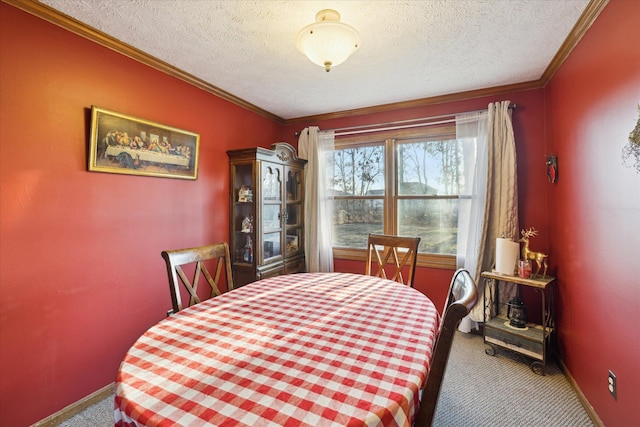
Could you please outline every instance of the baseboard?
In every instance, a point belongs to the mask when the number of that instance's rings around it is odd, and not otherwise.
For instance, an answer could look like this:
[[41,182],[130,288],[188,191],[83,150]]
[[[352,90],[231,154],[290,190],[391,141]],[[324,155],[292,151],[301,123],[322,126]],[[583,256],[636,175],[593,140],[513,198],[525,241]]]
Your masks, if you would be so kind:
[[604,427],[604,424],[595,411],[584,395],[574,379],[561,359],[556,355],[555,359],[558,365],[565,376],[569,381],[571,385],[575,391],[581,403],[595,426],[600,427]]
[[104,387],[78,401],[71,404],[59,411],[32,425],[31,427],[54,427],[74,416],[91,406],[99,402],[113,394],[114,392],[115,383],[112,383]]

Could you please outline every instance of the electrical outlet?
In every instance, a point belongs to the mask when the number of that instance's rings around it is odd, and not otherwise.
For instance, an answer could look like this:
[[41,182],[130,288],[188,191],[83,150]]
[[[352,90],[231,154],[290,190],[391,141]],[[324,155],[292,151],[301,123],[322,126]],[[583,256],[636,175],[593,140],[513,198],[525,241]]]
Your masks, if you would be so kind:
[[608,388],[610,393],[614,399],[615,400],[617,400],[617,382],[615,374],[610,370],[609,369],[608,376]]

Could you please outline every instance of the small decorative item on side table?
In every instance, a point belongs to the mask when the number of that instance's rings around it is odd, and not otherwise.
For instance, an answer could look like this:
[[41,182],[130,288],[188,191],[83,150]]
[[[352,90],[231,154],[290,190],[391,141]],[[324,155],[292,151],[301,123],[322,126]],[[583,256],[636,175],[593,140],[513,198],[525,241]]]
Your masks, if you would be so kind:
[[542,276],[543,280],[546,276],[548,266],[547,261],[548,255],[540,252],[534,252],[529,249],[529,239],[537,235],[538,233],[536,229],[532,227],[527,230],[521,230],[521,234],[522,236],[519,241],[524,243],[521,254],[522,260],[526,260],[535,261],[537,265],[535,276],[539,274],[542,265],[544,265],[544,270]]
[[[507,317],[509,320],[509,325],[515,328],[523,329],[527,328],[527,323],[528,319],[527,314],[527,309],[524,303],[518,295],[507,303]],[[520,289],[518,286],[518,291]]]
[[517,257],[518,259],[519,244],[511,239],[504,236],[496,239],[496,250],[495,273],[512,276],[515,273]]
[[522,278],[531,278],[532,272],[532,268],[531,261],[527,260],[519,260],[518,263],[518,276]]

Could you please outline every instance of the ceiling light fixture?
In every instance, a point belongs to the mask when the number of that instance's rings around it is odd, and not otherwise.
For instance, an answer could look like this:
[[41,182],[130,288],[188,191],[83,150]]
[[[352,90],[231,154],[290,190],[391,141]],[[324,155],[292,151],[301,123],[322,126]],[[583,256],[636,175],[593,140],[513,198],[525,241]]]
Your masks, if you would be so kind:
[[314,63],[324,67],[327,73],[330,71],[332,66],[337,66],[343,62],[359,47],[360,41],[358,32],[351,26],[340,22],[340,15],[337,11],[330,9],[324,9],[316,14],[316,22],[305,27],[299,32],[296,38],[296,46],[303,53]]

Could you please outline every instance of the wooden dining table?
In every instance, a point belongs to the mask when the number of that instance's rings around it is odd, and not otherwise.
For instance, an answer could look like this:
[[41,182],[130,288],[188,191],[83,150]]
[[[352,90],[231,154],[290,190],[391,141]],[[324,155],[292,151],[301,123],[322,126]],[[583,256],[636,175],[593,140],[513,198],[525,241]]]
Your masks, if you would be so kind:
[[420,292],[406,285],[380,278],[348,273],[301,273],[268,278],[241,287],[178,312],[148,329],[127,352],[117,372],[115,400],[115,426],[411,426],[419,404],[419,394],[428,374],[432,349],[436,338],[439,316],[434,304]]

